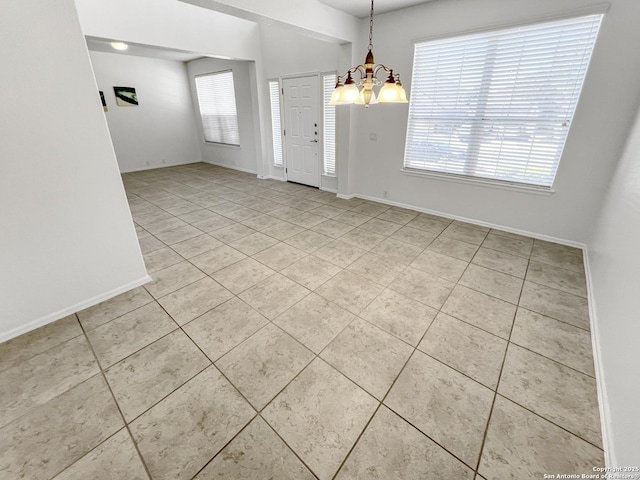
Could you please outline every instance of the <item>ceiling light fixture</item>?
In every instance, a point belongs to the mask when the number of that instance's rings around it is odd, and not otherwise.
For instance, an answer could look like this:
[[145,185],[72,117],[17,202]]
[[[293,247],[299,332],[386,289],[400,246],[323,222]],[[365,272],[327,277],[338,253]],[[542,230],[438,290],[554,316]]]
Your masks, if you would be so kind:
[[[330,100],[329,105],[358,104],[364,104],[367,108],[370,104],[383,103],[407,103],[407,98],[398,73],[394,75],[393,70],[381,64],[375,64],[372,49],[374,4],[374,0],[371,1],[369,39],[368,52],[364,64],[350,68],[344,76],[338,77],[335,89]],[[388,76],[383,84],[376,76],[380,71],[384,71]],[[360,79],[356,82],[351,75],[356,73],[360,73]],[[376,97],[373,87],[382,85]],[[346,76],[344,84],[341,79]]]
[[122,42],[111,42],[111,45],[114,49],[122,51],[127,50],[129,46],[126,43]]

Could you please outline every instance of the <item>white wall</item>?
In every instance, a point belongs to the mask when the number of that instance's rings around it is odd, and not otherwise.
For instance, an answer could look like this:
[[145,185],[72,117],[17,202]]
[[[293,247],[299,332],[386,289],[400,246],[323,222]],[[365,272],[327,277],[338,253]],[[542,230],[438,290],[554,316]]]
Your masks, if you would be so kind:
[[4,1],[0,27],[5,47],[0,58],[0,90],[4,92],[0,120],[0,226],[0,342],[143,283],[147,277],[126,199],[73,0]]
[[[640,14],[640,3],[636,0],[611,0],[611,6],[604,20],[554,186],[555,194],[547,196],[405,175],[400,172],[403,161],[408,105],[377,106],[366,109],[356,106],[350,107],[355,118],[352,147],[349,162],[355,164],[350,193],[382,198],[384,191],[388,191],[389,200],[443,213],[576,243],[586,243],[594,211],[599,209],[616,161],[622,149],[640,99],[640,65],[631,46],[640,44],[640,29],[636,27]],[[443,35],[475,29],[544,19],[569,11],[577,11],[599,0],[481,0],[448,0],[427,3],[423,5],[377,16],[374,25],[374,50],[376,61],[386,64],[400,74],[410,96],[413,49],[413,41],[422,37]],[[366,51],[366,35],[362,34],[362,43],[354,48],[354,62],[361,62]],[[369,133],[377,133],[377,141],[369,141]]]
[[610,465],[627,466],[638,465],[640,461],[640,417],[638,406],[640,395],[640,295],[640,255],[638,251],[640,244],[640,112],[612,182],[589,244],[588,254],[591,282],[592,314],[596,329],[602,369],[600,379],[605,385],[609,437],[612,450],[609,454],[612,460]]
[[[201,156],[186,66],[181,62],[91,51],[90,56],[99,90],[104,92],[109,112],[105,113],[121,173],[126,172],[159,167],[197,162],[201,161]],[[113,86],[128,86],[136,88],[139,105],[135,107],[116,106]]]
[[[255,77],[251,74],[253,67],[249,62],[205,58],[188,62],[187,69],[192,92],[191,95],[194,108],[203,161],[217,165],[225,166],[251,173],[258,173],[258,164],[262,159],[260,148],[260,133],[259,126],[255,122],[254,111],[257,107]],[[204,142],[202,124],[198,106],[197,93],[195,85],[195,76],[203,74],[219,72],[233,70],[234,85],[240,141],[240,146],[236,146]]]

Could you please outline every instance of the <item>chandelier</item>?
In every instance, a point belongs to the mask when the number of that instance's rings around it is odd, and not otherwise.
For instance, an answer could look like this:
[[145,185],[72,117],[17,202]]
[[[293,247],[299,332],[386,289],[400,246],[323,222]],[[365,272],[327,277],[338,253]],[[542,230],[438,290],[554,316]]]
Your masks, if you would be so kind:
[[[369,39],[368,51],[364,64],[353,67],[348,70],[343,85],[342,77],[338,76],[336,86],[331,96],[330,105],[356,104],[364,104],[367,108],[370,104],[383,103],[407,103],[407,98],[398,73],[394,75],[393,70],[381,64],[375,64],[372,48],[374,4],[374,0],[371,0]],[[384,71],[387,77],[383,84],[377,77],[380,71]],[[382,85],[376,97],[373,87]],[[360,78],[356,81],[351,74],[359,74]]]

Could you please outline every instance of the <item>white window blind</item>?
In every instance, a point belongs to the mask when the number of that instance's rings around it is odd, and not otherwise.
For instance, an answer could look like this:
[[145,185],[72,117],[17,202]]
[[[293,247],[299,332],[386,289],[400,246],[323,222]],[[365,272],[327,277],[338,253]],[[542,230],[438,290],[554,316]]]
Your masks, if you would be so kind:
[[195,80],[200,112],[202,120],[205,141],[210,142],[236,145],[240,144],[233,77],[232,70],[204,75],[196,76]]
[[414,63],[404,164],[407,169],[423,170],[547,187],[552,185],[580,93],[601,20],[602,14],[581,17],[415,44]]
[[269,81],[270,101],[271,109],[272,131],[273,144],[274,166],[283,166],[283,157],[282,134],[280,108],[280,101],[279,97],[280,91],[279,82],[276,80],[272,81]]
[[325,175],[335,176],[336,139],[335,106],[329,105],[329,102],[336,83],[336,74],[330,74],[328,75],[323,75],[323,118],[324,132],[323,136],[324,154],[323,156],[324,160],[323,165]]

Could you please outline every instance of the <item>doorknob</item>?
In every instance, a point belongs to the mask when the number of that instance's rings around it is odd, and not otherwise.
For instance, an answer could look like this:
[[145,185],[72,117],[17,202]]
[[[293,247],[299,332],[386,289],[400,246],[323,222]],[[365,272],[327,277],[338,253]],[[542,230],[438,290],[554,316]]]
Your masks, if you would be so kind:
[[314,140],[309,141],[312,143],[318,143],[318,140],[316,139]]

